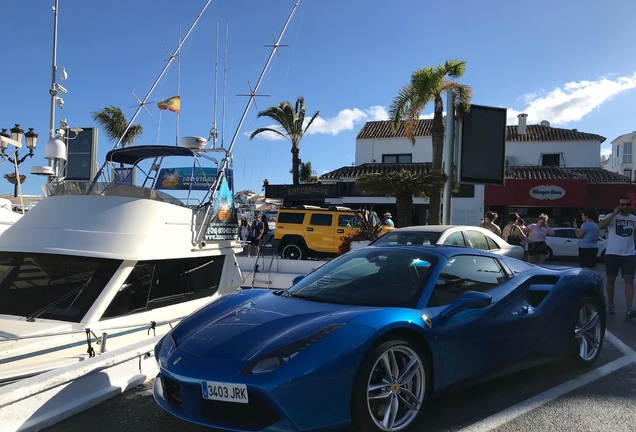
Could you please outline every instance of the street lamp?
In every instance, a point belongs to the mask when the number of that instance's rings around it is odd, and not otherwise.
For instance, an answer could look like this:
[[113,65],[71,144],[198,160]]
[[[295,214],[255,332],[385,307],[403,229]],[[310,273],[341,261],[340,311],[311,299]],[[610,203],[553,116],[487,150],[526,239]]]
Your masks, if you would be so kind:
[[[15,180],[8,180],[14,184],[14,196],[18,197],[18,188],[21,182],[21,179],[18,173],[18,166],[26,160],[26,158],[33,156],[37,141],[38,134],[31,128],[25,133],[18,123],[12,128],[10,129],[11,135],[7,134],[7,129],[4,127],[0,133],[0,150],[2,158],[8,161],[14,165],[14,173],[12,177],[9,173],[6,178],[9,179],[13,178]],[[22,145],[23,136],[26,140],[26,145],[29,150],[29,153],[20,158],[19,155],[19,149]],[[17,147],[12,153],[13,156],[5,154],[9,143]]]

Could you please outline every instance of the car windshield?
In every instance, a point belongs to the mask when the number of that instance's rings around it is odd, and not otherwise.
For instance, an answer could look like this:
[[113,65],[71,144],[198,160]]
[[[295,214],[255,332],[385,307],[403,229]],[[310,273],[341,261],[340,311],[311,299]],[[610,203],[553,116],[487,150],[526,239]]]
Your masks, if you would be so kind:
[[383,235],[373,242],[373,245],[383,245],[381,246],[390,245],[427,245],[436,244],[441,234],[440,232],[414,231],[392,231]]
[[428,280],[437,260],[434,256],[420,250],[385,250],[373,248],[365,248],[347,254],[322,266],[288,290],[289,296],[316,301],[354,305],[394,307],[415,307]]

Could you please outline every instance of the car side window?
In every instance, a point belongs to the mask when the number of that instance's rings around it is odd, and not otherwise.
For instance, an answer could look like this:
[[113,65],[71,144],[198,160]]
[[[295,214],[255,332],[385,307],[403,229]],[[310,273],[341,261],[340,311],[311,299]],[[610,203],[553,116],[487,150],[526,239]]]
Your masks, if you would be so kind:
[[483,233],[473,230],[467,230],[466,233],[471,246],[478,249],[485,250],[490,250],[486,237]]
[[489,237],[486,237],[487,242],[488,246],[488,250],[497,250],[501,248],[499,244],[494,240]]
[[312,214],[310,220],[310,225],[319,226],[331,226],[332,222],[332,215],[330,214]]
[[338,226],[341,227],[353,227],[357,226],[356,221],[356,219],[354,215],[339,215],[338,218]]
[[498,287],[510,279],[508,275],[498,263],[496,259],[489,257],[466,255],[462,255],[453,257],[446,263],[435,284],[434,290],[428,304],[429,307],[448,305],[455,301],[466,291],[474,291],[487,292]]
[[444,246],[445,245],[466,246],[464,239],[461,232],[453,232],[448,235],[448,236],[443,242]]
[[283,212],[279,212],[277,220],[278,223],[283,224],[287,223],[292,224],[301,224],[303,223],[304,215],[303,213],[295,213]]

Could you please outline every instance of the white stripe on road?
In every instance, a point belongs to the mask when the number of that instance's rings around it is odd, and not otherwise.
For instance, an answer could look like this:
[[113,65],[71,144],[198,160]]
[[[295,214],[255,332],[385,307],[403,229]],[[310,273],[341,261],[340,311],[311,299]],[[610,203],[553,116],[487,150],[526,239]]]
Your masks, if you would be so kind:
[[483,432],[492,430],[505,424],[533,410],[577,389],[624,367],[636,362],[636,352],[630,348],[617,338],[610,332],[606,331],[605,340],[610,342],[626,355],[576,378],[524,401],[509,408],[462,429],[461,432]]

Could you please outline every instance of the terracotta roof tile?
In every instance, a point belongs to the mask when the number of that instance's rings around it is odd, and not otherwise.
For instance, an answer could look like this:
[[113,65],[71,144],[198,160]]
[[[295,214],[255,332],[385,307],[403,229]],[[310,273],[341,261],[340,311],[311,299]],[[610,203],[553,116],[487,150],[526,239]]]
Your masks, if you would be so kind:
[[[525,135],[518,135],[518,126],[514,125],[508,125],[506,138],[507,142],[514,141],[526,142],[533,141],[598,141],[601,143],[605,141],[605,137],[595,134],[580,132],[574,129],[565,129],[539,125],[527,125]],[[371,121],[366,123],[362,128],[355,139],[365,139],[405,137],[403,125],[396,131],[393,130],[391,122],[387,121]],[[432,132],[432,120],[428,119],[420,119],[415,131],[415,136],[430,136]]]
[[[386,138],[405,137],[403,124],[394,132],[391,121],[371,121],[365,123],[356,138],[357,139],[382,138]],[[428,119],[423,119],[418,121],[418,124],[415,131],[415,136],[431,136],[432,126],[432,120]]]
[[514,166],[506,169],[506,178],[524,180],[532,180],[536,179],[547,180],[557,180],[580,179],[586,180],[587,183],[629,183],[632,181],[627,177],[607,170],[599,167],[585,168],[567,168],[552,166]]
[[367,163],[356,166],[345,166],[320,176],[320,180],[354,180],[361,175],[364,174],[378,173],[383,174],[404,169],[408,170],[416,174],[431,172],[432,163],[426,163]]
[[[567,168],[552,166],[514,166],[506,168],[505,175],[507,179],[530,180],[566,180],[579,179],[584,180],[588,183],[603,184],[632,183],[628,177],[598,167],[590,168]],[[353,181],[362,174],[379,173],[386,173],[406,169],[414,173],[427,173],[431,171],[431,163],[366,163],[356,166],[345,166],[320,176],[322,181]]]

